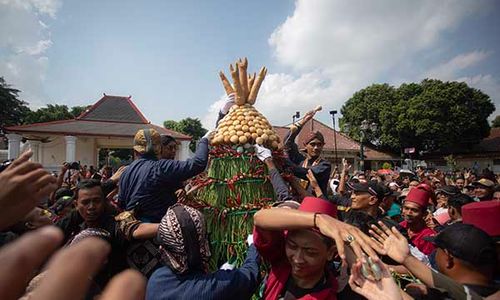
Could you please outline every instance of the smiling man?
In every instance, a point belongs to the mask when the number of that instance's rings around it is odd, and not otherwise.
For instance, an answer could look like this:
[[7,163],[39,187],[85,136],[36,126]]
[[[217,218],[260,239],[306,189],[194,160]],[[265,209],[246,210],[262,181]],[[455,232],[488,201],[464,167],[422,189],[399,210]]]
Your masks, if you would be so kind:
[[404,220],[400,224],[407,232],[412,244],[425,254],[428,255],[435,249],[434,245],[430,242],[424,240],[424,237],[436,235],[435,231],[427,227],[425,220],[425,217],[428,203],[431,196],[428,190],[418,186],[412,189],[411,189],[407,196],[402,208],[402,213]]

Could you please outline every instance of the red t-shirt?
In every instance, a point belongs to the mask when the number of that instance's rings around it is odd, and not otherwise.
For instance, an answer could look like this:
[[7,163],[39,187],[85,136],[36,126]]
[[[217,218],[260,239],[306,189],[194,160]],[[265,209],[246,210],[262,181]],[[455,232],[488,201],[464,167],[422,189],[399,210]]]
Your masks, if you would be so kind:
[[[428,236],[432,236],[436,235],[436,232],[432,229],[426,226],[421,229],[421,230],[417,232],[413,232],[412,236],[410,236],[410,238],[414,246],[418,248],[420,251],[426,255],[429,255],[435,248],[434,244],[428,241],[424,241],[424,237]],[[403,227],[403,228],[408,229],[408,221],[404,221],[399,224]]]
[[[254,243],[260,255],[271,264],[271,269],[267,281],[264,293],[263,298],[267,300],[277,300],[283,293],[288,279],[291,273],[291,267],[286,256],[285,247],[285,239],[283,231],[266,231],[255,226],[253,232]],[[336,295],[338,287],[337,281],[334,275],[330,273],[327,278],[332,281],[330,287],[314,293],[308,294],[301,298],[303,300],[336,300]],[[271,238],[266,238],[267,235]],[[266,234],[262,234],[264,231]]]

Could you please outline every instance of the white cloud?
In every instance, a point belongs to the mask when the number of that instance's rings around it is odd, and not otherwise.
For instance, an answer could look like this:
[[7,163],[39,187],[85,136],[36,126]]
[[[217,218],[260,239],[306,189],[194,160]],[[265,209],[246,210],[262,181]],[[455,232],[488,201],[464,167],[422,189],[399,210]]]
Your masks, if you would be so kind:
[[449,61],[441,64],[427,71],[422,77],[425,78],[438,78],[442,80],[451,80],[455,78],[459,72],[463,70],[476,65],[481,62],[488,57],[491,53],[484,51],[473,51],[468,53],[458,55],[453,58]]
[[496,78],[489,74],[485,75],[478,75],[470,77],[464,77],[453,79],[457,81],[462,81],[475,88],[479,89],[488,95],[489,95],[495,105],[496,110],[490,117],[492,120],[496,115],[500,114],[500,80]]
[[[34,106],[39,106],[47,102],[44,95],[43,83],[49,62],[48,58],[45,54],[47,50],[51,47],[53,43],[51,38],[50,27],[47,23],[51,19],[56,17],[56,14],[62,3],[60,0],[0,0],[0,42],[0,74],[3,76],[7,83],[22,91],[20,97]],[[45,20],[48,16],[49,20]]]
[[24,47],[18,47],[17,52],[20,54],[25,54],[29,55],[34,56],[42,54],[52,45],[52,41],[48,39],[49,40],[42,40],[38,41],[35,45]]
[[60,8],[62,4],[62,0],[0,0],[0,5],[4,5],[19,9],[31,11],[41,15],[47,15],[53,18],[55,18],[57,12]]
[[[269,36],[269,42],[276,60],[284,66],[289,67],[293,70],[293,74],[269,74],[264,83],[256,105],[275,124],[285,124],[290,122],[291,116],[297,109],[303,112],[320,104],[332,109],[339,109],[342,105],[355,91],[373,83],[395,78],[393,82],[400,82],[401,78],[408,80],[419,80],[423,70],[426,66],[421,57],[422,53],[440,50],[443,35],[452,31],[469,16],[488,9],[487,2],[462,0],[458,1],[445,0],[441,1],[428,0],[420,1],[397,1],[383,0],[379,1],[309,0],[296,0],[295,11]],[[487,57],[487,52],[478,51],[465,57],[456,59],[452,64],[464,68]],[[443,66],[443,73],[447,66]]]

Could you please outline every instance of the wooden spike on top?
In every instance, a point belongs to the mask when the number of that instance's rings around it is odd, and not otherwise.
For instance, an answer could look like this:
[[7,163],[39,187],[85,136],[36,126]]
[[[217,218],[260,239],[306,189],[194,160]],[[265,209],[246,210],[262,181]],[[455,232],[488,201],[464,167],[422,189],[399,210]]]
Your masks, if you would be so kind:
[[239,75],[238,64],[236,63],[234,68],[232,64],[230,66],[230,70],[233,81],[234,89],[236,94],[236,98],[235,101],[237,105],[244,105],[245,101],[245,100],[242,96],[242,90],[239,78]]
[[248,89],[250,93],[251,90],[256,77],[256,73],[254,72],[253,74],[249,75],[248,82]]
[[234,90],[229,81],[225,75],[221,70],[219,73],[219,75],[221,80],[224,88],[226,92],[227,95],[234,93]]
[[257,96],[258,92],[263,81],[267,73],[267,69],[264,67],[262,67],[258,75],[253,84],[247,101],[248,103],[253,105],[255,103]]
[[244,102],[246,102],[249,94],[248,83],[247,72],[248,62],[246,58],[242,59],[240,59],[240,60],[237,64],[239,71],[239,78],[242,90],[242,97],[244,100]]

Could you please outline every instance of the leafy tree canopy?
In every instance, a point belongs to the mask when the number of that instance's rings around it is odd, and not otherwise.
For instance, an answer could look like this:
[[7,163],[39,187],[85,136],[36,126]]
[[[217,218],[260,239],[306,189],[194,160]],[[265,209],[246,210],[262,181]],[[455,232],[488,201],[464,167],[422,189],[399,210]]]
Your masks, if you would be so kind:
[[207,131],[202,125],[200,120],[197,118],[186,118],[179,121],[170,120],[164,121],[164,127],[175,131],[189,135],[193,138],[190,144],[190,149],[195,152],[196,147],[196,143]]
[[496,128],[500,127],[500,115],[497,115],[493,121],[492,123],[492,127]]
[[369,133],[366,139],[382,149],[398,152],[403,148],[410,147],[416,147],[417,151],[432,152],[436,151],[453,152],[478,143],[489,134],[490,126],[488,122],[488,116],[495,111],[495,107],[489,96],[477,89],[472,88],[462,82],[444,82],[432,79],[426,79],[419,83],[403,84],[398,88],[385,84],[374,84],[355,93],[344,105],[341,110],[342,114],[341,125],[344,129],[349,124],[348,135],[360,141],[359,126],[364,119],[378,124],[378,131]]
[[4,78],[0,76],[0,133],[3,133],[4,128],[8,126],[18,125],[23,123],[26,117],[30,110],[27,105],[27,103],[19,99],[18,98],[19,90],[13,88],[5,82]]
[[60,120],[73,119],[79,116],[83,112],[87,109],[87,106],[75,106],[70,109],[65,105],[52,104],[48,104],[47,107],[40,108],[35,111],[31,111],[26,118],[25,123],[35,123],[55,121]]

